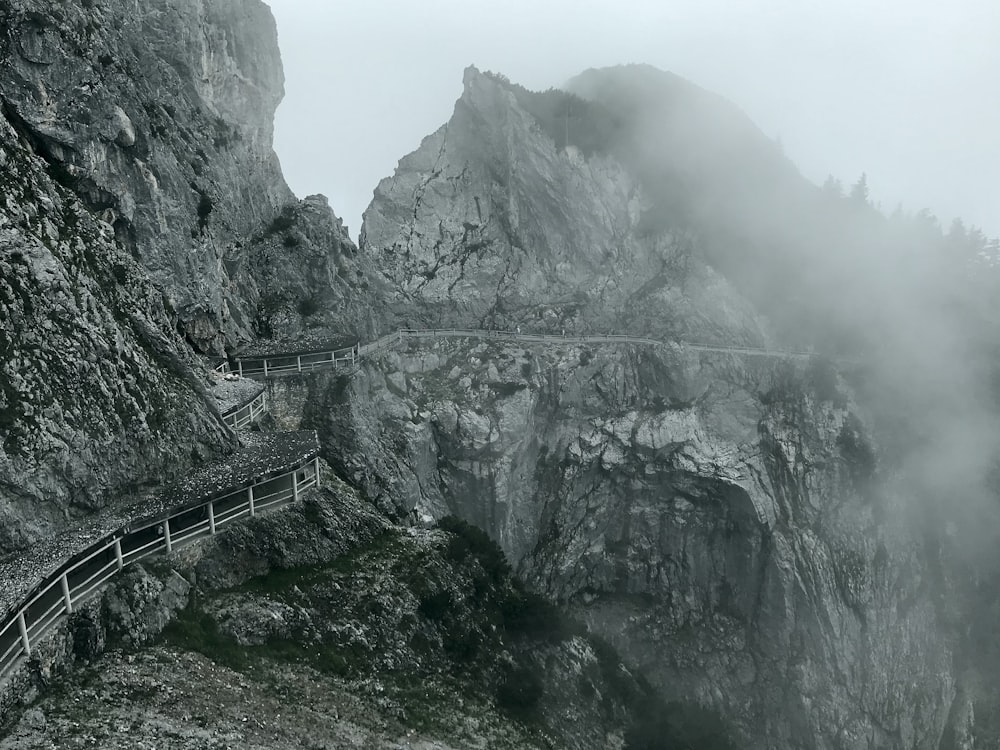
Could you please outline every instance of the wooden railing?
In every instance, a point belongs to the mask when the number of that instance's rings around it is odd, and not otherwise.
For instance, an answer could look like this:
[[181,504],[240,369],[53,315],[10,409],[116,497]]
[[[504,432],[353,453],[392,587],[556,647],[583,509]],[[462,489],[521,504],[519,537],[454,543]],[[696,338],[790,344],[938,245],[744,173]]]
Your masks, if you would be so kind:
[[646,337],[623,334],[563,335],[480,329],[400,329],[367,344],[346,348],[290,354],[279,354],[263,357],[236,358],[235,367],[223,362],[227,372],[237,372],[240,376],[249,375],[269,377],[285,374],[309,372],[314,369],[353,364],[366,355],[396,346],[405,339],[422,338],[478,338],[519,341],[529,343],[587,344],[613,344],[663,346],[673,344],[694,350],[755,356],[798,358],[814,356],[813,352],[779,349],[771,349],[681,341],[672,342]]
[[130,564],[162,552],[169,553],[196,540],[215,535],[227,524],[297,501],[301,492],[319,485],[319,458],[314,458],[282,474],[265,479],[196,505],[177,510],[164,517],[120,529],[77,555],[43,580],[0,626],[0,683],[4,682],[21,661],[29,657],[35,644],[48,633],[63,615],[69,614],[97,593],[112,578]]

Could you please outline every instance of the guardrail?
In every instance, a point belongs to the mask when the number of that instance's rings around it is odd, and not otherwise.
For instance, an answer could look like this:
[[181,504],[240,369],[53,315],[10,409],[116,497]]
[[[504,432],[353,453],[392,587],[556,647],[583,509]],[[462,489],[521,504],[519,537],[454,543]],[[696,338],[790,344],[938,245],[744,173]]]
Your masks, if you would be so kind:
[[268,406],[266,396],[266,391],[262,391],[245,405],[238,407],[223,414],[223,421],[234,430],[240,429],[255,422],[257,419],[268,411]]
[[144,522],[134,528],[123,528],[72,558],[41,582],[0,628],[0,683],[4,682],[18,665],[31,655],[33,646],[51,630],[61,616],[71,613],[94,595],[112,578],[127,566],[163,551],[169,553],[196,540],[215,535],[227,524],[297,501],[302,491],[319,485],[319,458],[314,458],[285,473],[259,481],[194,506],[177,510],[162,518]]
[[674,344],[701,351],[761,356],[798,358],[815,356],[815,352],[720,345],[704,343],[679,341],[670,342],[653,338],[623,334],[567,335],[526,333],[511,331],[479,329],[416,329],[404,328],[382,337],[371,343],[342,349],[236,359],[235,371],[227,361],[224,366],[241,375],[261,375],[265,378],[283,374],[308,372],[314,369],[353,364],[366,355],[395,346],[405,339],[416,338],[478,338],[512,340],[534,343],[582,344],[587,343],[612,344],[633,344],[659,346]]

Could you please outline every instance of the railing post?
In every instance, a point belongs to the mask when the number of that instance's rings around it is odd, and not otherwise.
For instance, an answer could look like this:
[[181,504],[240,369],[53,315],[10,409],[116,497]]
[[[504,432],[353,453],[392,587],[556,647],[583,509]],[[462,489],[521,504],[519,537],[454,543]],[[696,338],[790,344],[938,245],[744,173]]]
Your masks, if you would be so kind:
[[243,370],[242,361],[243,360],[239,359],[237,360],[238,364],[238,372],[240,377],[242,378],[243,376]]
[[24,616],[24,612],[23,610],[18,613],[17,620],[23,649],[29,657],[31,653],[30,643]]
[[162,525],[166,551],[168,554],[172,552],[172,542],[171,538],[170,529],[169,518],[164,520]]
[[214,501],[209,501],[207,505],[208,515],[210,534],[214,536],[216,533],[216,522],[214,508]]
[[64,573],[60,579],[63,597],[67,614],[72,614],[73,610],[72,599],[66,574]]
[[298,468],[292,472],[293,486],[293,502],[297,502],[299,498],[298,481]]
[[114,544],[114,548],[117,565],[119,572],[124,568],[124,562],[120,539],[115,539]]
[[320,489],[320,461],[318,456],[314,460],[315,482],[316,489]]
[[263,376],[266,378],[268,375],[268,371],[267,360],[266,358],[262,360],[263,364]]
[[336,364],[336,352],[332,351],[330,354],[331,359],[330,360],[331,364]]
[[255,508],[254,487],[250,486],[248,489],[248,494],[249,512],[251,516],[255,516]]
[[297,356],[297,371],[300,372],[302,371],[301,355]]

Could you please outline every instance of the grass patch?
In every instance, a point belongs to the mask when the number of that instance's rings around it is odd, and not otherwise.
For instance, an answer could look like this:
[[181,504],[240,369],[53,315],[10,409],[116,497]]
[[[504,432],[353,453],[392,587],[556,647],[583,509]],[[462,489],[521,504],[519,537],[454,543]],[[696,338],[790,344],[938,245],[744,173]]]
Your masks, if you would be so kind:
[[217,622],[201,608],[193,596],[188,606],[177,614],[176,618],[167,625],[161,636],[161,641],[176,648],[200,653],[218,663],[240,672],[246,671],[251,665],[246,648],[220,632]]
[[374,555],[392,555],[399,551],[400,543],[400,535],[398,531],[388,529],[368,542],[328,562],[316,565],[306,565],[272,570],[263,575],[252,578],[244,583],[225,591],[225,593],[252,593],[264,595],[275,595],[284,593],[296,586],[300,587],[309,586],[320,582],[331,573],[347,574],[358,569],[363,558]]
[[544,691],[542,680],[534,670],[527,666],[517,666],[506,671],[497,688],[497,701],[499,706],[511,715],[524,721],[535,721],[537,717],[537,708]]

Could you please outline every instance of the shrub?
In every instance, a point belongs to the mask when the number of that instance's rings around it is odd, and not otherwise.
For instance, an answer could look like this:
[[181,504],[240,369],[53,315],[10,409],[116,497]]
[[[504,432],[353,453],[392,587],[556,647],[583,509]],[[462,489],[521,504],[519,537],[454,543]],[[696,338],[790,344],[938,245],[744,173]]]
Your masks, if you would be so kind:
[[461,562],[470,555],[475,557],[486,573],[496,582],[500,582],[510,575],[511,569],[501,548],[482,530],[454,516],[447,516],[438,521],[438,528],[456,535],[449,543],[446,553],[448,558],[456,562]]
[[203,232],[207,225],[208,218],[214,207],[212,200],[206,193],[199,191],[200,197],[197,209],[198,221],[199,230]]
[[561,641],[571,636],[573,629],[557,607],[541,596],[532,592],[515,590],[501,602],[501,611],[503,627],[510,635],[520,635],[555,641]]
[[279,215],[274,218],[265,231],[265,235],[269,236],[286,231],[293,226],[296,218],[294,210],[290,207],[286,207]]
[[854,414],[850,414],[845,421],[837,439],[837,443],[852,480],[858,486],[862,486],[873,479],[876,471],[877,463],[876,456],[872,447],[865,436],[864,428],[861,422]]
[[735,750],[736,746],[730,736],[730,731],[725,721],[717,712],[689,703],[670,702],[665,707],[650,705],[629,728],[625,736],[625,750]]
[[532,718],[539,701],[543,693],[543,685],[541,680],[533,670],[523,665],[507,670],[497,689],[497,700],[501,708],[520,718]]
[[446,590],[436,592],[423,595],[420,599],[418,609],[419,613],[428,619],[436,621],[441,621],[453,605],[453,600],[450,592]]
[[238,671],[245,671],[250,665],[246,650],[236,642],[221,633],[215,620],[192,601],[187,607],[180,611],[175,619],[164,628],[161,636],[162,640],[179,648],[200,653],[217,662]]
[[452,658],[461,663],[471,663],[479,653],[483,638],[479,632],[472,628],[461,628],[454,632],[449,632],[443,640],[444,649]]
[[297,307],[298,313],[303,317],[309,317],[319,312],[321,308],[321,305],[316,297],[309,297],[299,300]]

